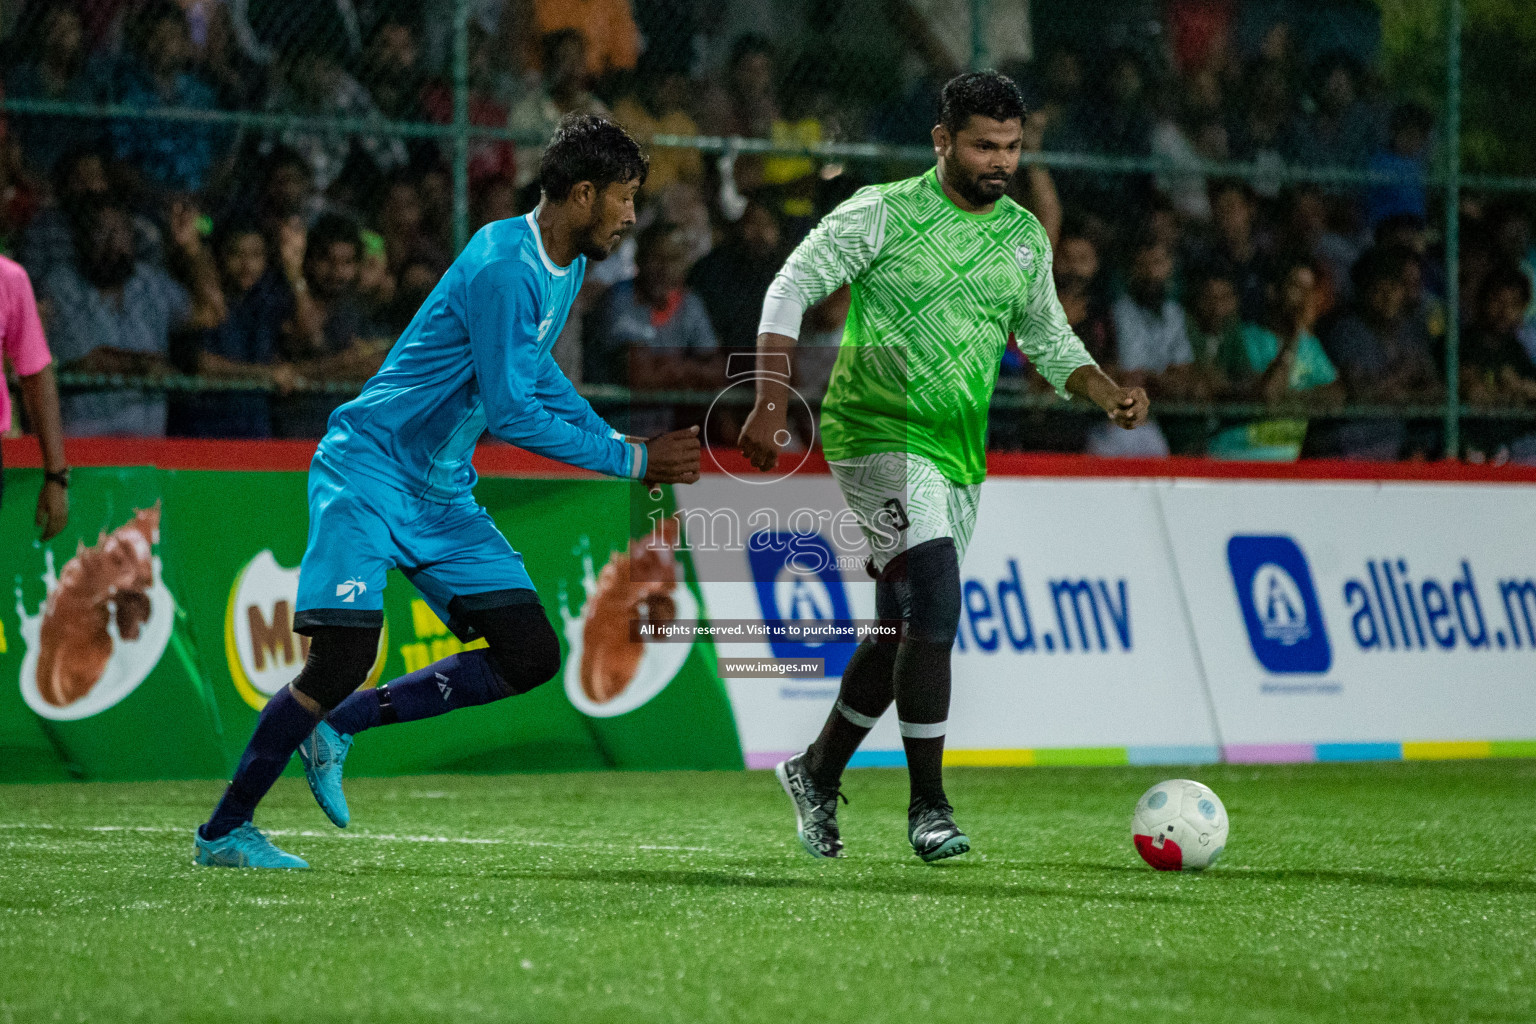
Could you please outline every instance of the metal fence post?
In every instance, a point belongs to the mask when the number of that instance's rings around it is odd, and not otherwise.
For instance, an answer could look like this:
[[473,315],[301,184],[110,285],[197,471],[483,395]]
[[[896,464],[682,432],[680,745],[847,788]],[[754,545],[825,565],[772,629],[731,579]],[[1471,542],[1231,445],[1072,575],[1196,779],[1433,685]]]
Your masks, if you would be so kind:
[[469,93],[468,70],[469,59],[468,30],[471,0],[454,0],[453,23],[453,122],[454,126],[452,171],[453,183],[453,241],[455,254],[463,250],[469,240]]
[[985,20],[987,0],[970,0],[971,28],[971,54],[970,69],[976,71],[986,67],[987,59]]
[[1446,18],[1447,50],[1445,177],[1446,203],[1445,219],[1446,299],[1446,393],[1445,426],[1446,456],[1453,459],[1460,454],[1460,399],[1459,392],[1461,299],[1459,285],[1459,203],[1461,188],[1461,82],[1462,0],[1447,0]]

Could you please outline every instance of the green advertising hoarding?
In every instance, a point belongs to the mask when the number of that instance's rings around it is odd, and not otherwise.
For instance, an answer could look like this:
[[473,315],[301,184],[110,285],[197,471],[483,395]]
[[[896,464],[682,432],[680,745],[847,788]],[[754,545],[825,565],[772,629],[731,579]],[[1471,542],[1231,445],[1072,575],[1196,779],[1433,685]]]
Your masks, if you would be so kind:
[[[14,498],[36,489],[38,471],[6,470],[7,503],[0,510],[0,564],[10,570],[16,600],[0,604],[0,781],[224,777],[238,758],[266,699],[299,672],[308,642],[290,631],[307,531],[306,476],[302,473],[107,468],[75,471],[70,528],[44,546],[37,542],[29,505]],[[630,669],[620,684],[593,684],[589,648],[623,646],[611,623],[636,615],[647,588],[628,584],[628,562],[669,509],[624,481],[495,479],[482,480],[476,495],[523,557],[566,652],[560,676],[527,695],[439,718],[370,732],[355,746],[347,768],[354,774],[595,769],[734,768],[743,764],[730,707],[709,643],[640,645],[617,656]],[[369,685],[391,679],[463,649],[400,573],[392,573],[385,594],[386,630]],[[668,555],[675,581],[663,587],[679,615],[702,617],[702,600],[686,551]]]

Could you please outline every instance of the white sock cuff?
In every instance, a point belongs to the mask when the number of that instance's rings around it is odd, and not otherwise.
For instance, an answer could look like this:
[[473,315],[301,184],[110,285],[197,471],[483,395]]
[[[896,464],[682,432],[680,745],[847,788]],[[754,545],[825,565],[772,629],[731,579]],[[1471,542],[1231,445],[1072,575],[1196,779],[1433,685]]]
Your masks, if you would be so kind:
[[835,705],[836,710],[853,725],[866,729],[871,729],[878,723],[878,718],[867,716],[851,708],[839,699]]
[[911,723],[903,721],[899,722],[900,734],[906,738],[931,739],[942,738],[946,735],[947,727],[947,720],[935,723]]

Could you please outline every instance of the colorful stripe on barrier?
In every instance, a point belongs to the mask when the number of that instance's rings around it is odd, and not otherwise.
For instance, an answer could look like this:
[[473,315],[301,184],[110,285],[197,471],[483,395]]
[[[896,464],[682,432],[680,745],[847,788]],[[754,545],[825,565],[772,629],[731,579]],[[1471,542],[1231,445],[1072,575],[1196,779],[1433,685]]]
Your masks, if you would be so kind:
[[[1213,746],[1173,746],[1013,749],[947,749],[943,757],[945,766],[1001,767],[1155,765],[1231,763],[1238,764],[1332,763],[1403,760],[1443,760],[1536,757],[1536,740],[1503,740],[1495,741],[1421,741],[1350,743],[1229,745],[1220,749]],[[861,750],[855,753],[848,767],[905,767],[904,751],[899,750]],[[758,752],[746,754],[747,768],[771,768],[796,752]]]

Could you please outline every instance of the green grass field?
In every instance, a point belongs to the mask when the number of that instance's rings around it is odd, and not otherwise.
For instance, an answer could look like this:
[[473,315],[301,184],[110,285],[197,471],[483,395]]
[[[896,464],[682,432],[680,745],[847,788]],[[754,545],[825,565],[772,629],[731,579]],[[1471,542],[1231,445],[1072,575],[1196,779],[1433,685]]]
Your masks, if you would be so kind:
[[951,769],[950,791],[976,851],[944,865],[922,866],[904,843],[905,773],[883,769],[850,772],[843,816],[848,859],[816,863],[798,850],[786,801],[769,773],[435,777],[352,780],[353,829],[332,830],[299,780],[283,779],[257,821],[314,866],[308,873],[244,872],[193,867],[189,832],[219,793],[217,783],[0,786],[0,1021],[722,1021],[1171,1021],[1532,1022],[1536,1012],[1536,761],[1481,762],[1200,768],[1193,773],[1224,797],[1234,826],[1222,865],[1203,876],[1154,874],[1137,860],[1129,840],[1128,815],[1142,789],[1179,769]]

